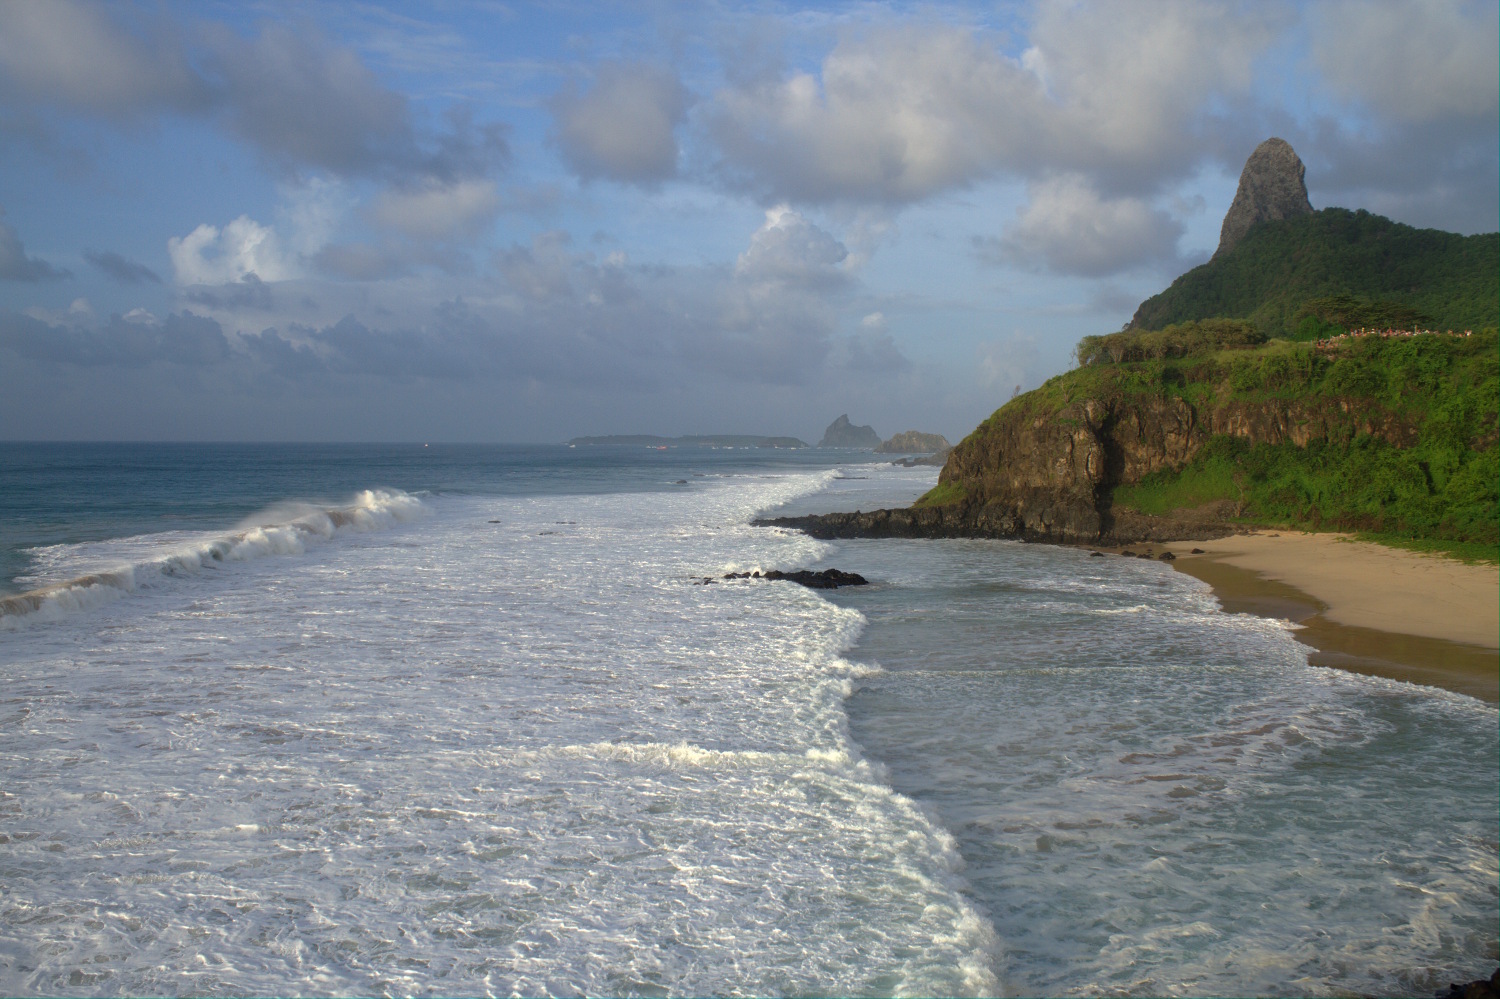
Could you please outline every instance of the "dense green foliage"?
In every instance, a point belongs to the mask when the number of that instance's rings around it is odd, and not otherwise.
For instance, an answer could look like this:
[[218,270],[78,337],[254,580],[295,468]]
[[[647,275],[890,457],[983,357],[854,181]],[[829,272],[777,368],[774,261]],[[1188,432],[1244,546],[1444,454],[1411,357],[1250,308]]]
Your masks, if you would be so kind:
[[1140,332],[1133,331],[1083,337],[1076,349],[1077,360],[1083,365],[1186,357],[1211,353],[1224,349],[1253,346],[1264,342],[1266,338],[1253,324],[1242,320],[1215,319],[1172,325],[1160,330]]
[[[1500,542],[1500,441],[1500,338],[1492,331],[1465,338],[1441,336],[1357,340],[1333,356],[1306,345],[1280,344],[1199,364],[1178,384],[1163,366],[1155,374],[1158,390],[1196,397],[1199,405],[1210,401],[1202,390],[1210,387],[1215,401],[1290,398],[1315,407],[1331,431],[1301,447],[1289,441],[1274,444],[1221,435],[1211,439],[1187,467],[1116,488],[1113,503],[1155,514],[1223,499],[1236,501],[1247,521],[1355,530],[1409,538],[1472,542],[1493,547]],[[1358,417],[1382,414],[1407,431],[1405,446],[1358,430]]]
[[[1142,303],[1131,326],[1140,330],[1159,330],[1174,324],[1224,317],[1248,320],[1267,337],[1310,339],[1350,325],[1402,325],[1417,321],[1436,329],[1479,329],[1500,325],[1500,232],[1467,237],[1437,230],[1416,229],[1364,211],[1329,208],[1299,218],[1259,223],[1230,252],[1179,277],[1168,289]],[[1345,314],[1335,319],[1313,305],[1342,297],[1347,304]],[[1364,316],[1354,316],[1348,306],[1366,309]]]
[[[1437,335],[1350,339],[1332,350],[1278,339],[1260,346],[1182,357],[1082,366],[1004,405],[974,432],[982,436],[998,420],[1060,419],[1067,406],[1094,398],[1117,411],[1177,397],[1192,406],[1202,419],[1229,406],[1247,412],[1294,408],[1327,429],[1304,446],[1220,435],[1210,439],[1187,466],[1116,486],[1112,503],[1156,516],[1225,499],[1235,503],[1244,522],[1370,532],[1442,550],[1496,557],[1500,525],[1500,337],[1493,328],[1468,337]],[[964,483],[944,483],[923,499],[925,506],[963,501]]]

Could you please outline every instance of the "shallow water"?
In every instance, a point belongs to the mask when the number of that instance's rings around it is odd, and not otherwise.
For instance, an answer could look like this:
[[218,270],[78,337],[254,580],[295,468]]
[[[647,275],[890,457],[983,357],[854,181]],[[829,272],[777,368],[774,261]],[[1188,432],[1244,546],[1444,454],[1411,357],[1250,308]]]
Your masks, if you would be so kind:
[[1490,705],[1443,691],[1307,666],[1307,651],[1281,622],[1220,612],[1206,586],[1159,563],[1092,557],[1071,548],[980,541],[855,542],[839,542],[836,558],[887,582],[868,591],[840,590],[834,599],[871,621],[849,657],[884,669],[861,680],[850,702],[851,730],[870,756],[886,762],[893,787],[926,805],[957,840],[974,900],[992,924],[1005,954],[994,965],[1004,988],[1017,994],[1419,994],[1487,973],[1496,960],[1497,713]]

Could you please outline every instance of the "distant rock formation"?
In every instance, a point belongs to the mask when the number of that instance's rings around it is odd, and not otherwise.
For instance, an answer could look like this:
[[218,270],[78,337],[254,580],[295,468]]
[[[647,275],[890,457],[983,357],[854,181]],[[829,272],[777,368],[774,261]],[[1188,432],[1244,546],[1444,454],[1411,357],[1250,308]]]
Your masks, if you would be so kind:
[[1273,137],[1262,142],[1249,157],[1242,171],[1236,194],[1222,225],[1220,243],[1213,257],[1218,257],[1232,249],[1256,223],[1269,220],[1283,220],[1313,213],[1305,184],[1305,166],[1290,145],[1282,139]]
[[876,449],[876,453],[929,454],[945,450],[951,446],[943,435],[910,430],[896,435],[880,444]]
[[847,414],[839,416],[828,428],[819,443],[820,447],[876,449],[881,445],[881,438],[870,425],[856,426],[851,424]]

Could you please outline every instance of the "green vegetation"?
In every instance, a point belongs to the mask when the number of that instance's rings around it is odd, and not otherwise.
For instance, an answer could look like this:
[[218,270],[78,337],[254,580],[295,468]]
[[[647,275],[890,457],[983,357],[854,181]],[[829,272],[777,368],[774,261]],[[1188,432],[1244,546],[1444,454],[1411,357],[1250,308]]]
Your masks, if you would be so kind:
[[1214,319],[1171,325],[1160,330],[1143,332],[1129,331],[1106,335],[1083,337],[1076,349],[1077,360],[1083,365],[1189,357],[1237,347],[1247,347],[1264,343],[1267,337],[1249,322],[1230,319]]
[[1181,276],[1168,289],[1142,303],[1132,324],[1137,330],[1161,330],[1172,325],[1225,317],[1247,320],[1267,338],[1311,339],[1354,326],[1421,324],[1435,329],[1476,330],[1500,325],[1500,233],[1465,236],[1434,230],[1416,229],[1364,211],[1329,208],[1296,219],[1260,223],[1230,252]]
[[950,505],[961,502],[966,497],[966,489],[961,482],[950,481],[941,482],[922,496],[913,504],[913,508],[943,506]]
[[1243,521],[1369,532],[1382,540],[1403,539],[1492,559],[1500,548],[1500,429],[1500,337],[1492,329],[1471,337],[1430,336],[1356,339],[1334,355],[1303,344],[1274,343],[1254,351],[1222,354],[1190,364],[1150,362],[1113,368],[1115,392],[1128,397],[1154,383],[1153,393],[1188,397],[1198,408],[1253,401],[1287,400],[1326,430],[1301,447],[1289,440],[1272,443],[1225,435],[1213,436],[1185,468],[1158,473],[1115,489],[1113,504],[1154,515],[1222,500],[1233,501]]

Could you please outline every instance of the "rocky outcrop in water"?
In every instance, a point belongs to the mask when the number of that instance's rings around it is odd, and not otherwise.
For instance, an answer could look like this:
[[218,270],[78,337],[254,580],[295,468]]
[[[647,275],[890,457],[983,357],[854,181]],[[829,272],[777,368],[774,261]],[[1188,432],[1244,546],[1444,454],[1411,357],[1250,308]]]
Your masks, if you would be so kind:
[[895,435],[890,439],[883,442],[876,448],[877,453],[912,454],[930,454],[945,451],[951,446],[946,438],[939,434],[910,430]]
[[1305,166],[1290,145],[1280,138],[1270,138],[1261,143],[1250,156],[1242,171],[1235,197],[1222,223],[1220,243],[1213,257],[1218,258],[1234,247],[1254,225],[1262,221],[1287,219],[1313,213],[1305,184]]
[[727,580],[742,579],[787,580],[814,589],[834,589],[844,586],[857,586],[868,585],[868,581],[861,575],[830,568],[820,571],[802,569],[789,572],[779,570],[726,573],[722,578]]
[[855,426],[851,423],[847,414],[843,414],[830,424],[819,443],[820,447],[854,448],[869,449],[879,448],[882,439],[870,425]]

